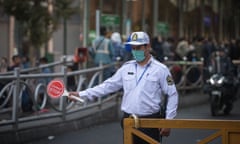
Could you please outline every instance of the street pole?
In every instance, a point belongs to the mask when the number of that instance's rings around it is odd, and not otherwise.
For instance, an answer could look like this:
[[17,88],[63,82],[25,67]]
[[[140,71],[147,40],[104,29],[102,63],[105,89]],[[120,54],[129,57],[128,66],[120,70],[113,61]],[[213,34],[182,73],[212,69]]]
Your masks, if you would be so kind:
[[100,33],[99,35],[100,31],[100,10],[96,10],[96,37],[99,37]]
[[89,18],[88,20],[89,16],[89,6],[90,0],[84,0],[84,9],[83,24],[83,46],[86,47],[87,47],[88,41],[88,34],[89,26],[88,28]]
[[154,0],[153,3],[153,36],[157,36],[157,29],[158,15],[158,0]]
[[122,32],[121,30],[122,35],[126,35],[126,28],[127,14],[127,9],[126,0],[122,0]]
[[63,36],[64,34],[63,41],[63,54],[64,56],[68,53],[66,52],[67,46],[67,24],[66,20],[67,22],[66,17],[64,17],[63,20],[63,29],[64,27],[63,32]]
[[183,10],[183,3],[184,1],[183,0],[179,0],[178,3],[178,11],[179,15],[178,13],[179,17],[178,16],[179,24],[179,32],[178,36],[182,37],[184,33],[183,30],[183,17],[184,19]]
[[146,31],[145,26],[145,0],[142,0],[142,20],[141,23],[143,32],[144,31]]
[[201,35],[204,36],[205,34],[204,23],[205,9],[205,1],[203,1],[205,0],[201,1],[201,6],[200,4],[201,10],[201,26],[200,24],[201,28]]
[[219,1],[219,34],[218,39],[219,41],[223,40],[223,3],[224,5],[223,1]]
[[15,26],[14,28],[15,22],[15,18],[12,16],[10,16],[9,19],[9,45],[8,58],[10,59],[13,55],[15,46],[14,45],[14,40],[15,42],[14,36]]
[[[52,35],[47,44],[47,51],[44,53],[53,53],[53,37]],[[51,16],[53,12],[53,4],[52,0],[48,0],[48,11]],[[52,31],[52,23],[48,28],[48,32],[49,30]]]

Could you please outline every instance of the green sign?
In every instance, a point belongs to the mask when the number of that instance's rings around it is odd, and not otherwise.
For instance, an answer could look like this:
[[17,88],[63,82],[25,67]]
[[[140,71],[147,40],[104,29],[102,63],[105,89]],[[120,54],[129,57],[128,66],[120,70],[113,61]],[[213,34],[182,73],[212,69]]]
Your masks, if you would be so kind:
[[157,25],[157,30],[160,34],[165,35],[167,35],[169,32],[169,25],[166,23],[162,22],[158,22]]
[[116,26],[120,24],[120,17],[117,15],[103,14],[101,16],[101,25],[108,26]]
[[90,30],[88,36],[88,43],[91,44],[92,42],[96,37],[96,31],[94,30]]

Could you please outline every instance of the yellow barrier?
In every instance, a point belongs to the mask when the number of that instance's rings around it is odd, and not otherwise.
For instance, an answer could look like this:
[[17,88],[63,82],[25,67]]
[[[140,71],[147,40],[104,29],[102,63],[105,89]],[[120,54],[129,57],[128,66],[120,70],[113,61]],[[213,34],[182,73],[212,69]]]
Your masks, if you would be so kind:
[[139,118],[133,117],[135,118],[128,118],[124,119],[124,144],[133,144],[132,142],[133,138],[133,134],[143,139],[149,143],[152,144],[158,144],[160,143],[136,129],[139,127],[140,128],[169,128],[190,129],[198,129],[217,130],[215,133],[205,138],[198,142],[198,144],[206,144],[219,137],[222,137],[222,144],[239,144],[240,130],[240,120],[216,120],[194,119],[175,119],[171,120],[159,119],[149,119]]

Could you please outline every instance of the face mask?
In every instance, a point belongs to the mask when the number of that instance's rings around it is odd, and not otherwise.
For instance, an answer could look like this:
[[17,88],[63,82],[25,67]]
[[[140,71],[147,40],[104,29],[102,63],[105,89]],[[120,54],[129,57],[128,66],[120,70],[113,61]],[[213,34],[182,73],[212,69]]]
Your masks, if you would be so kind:
[[143,61],[145,58],[144,51],[142,50],[132,50],[132,54],[136,61],[139,62]]

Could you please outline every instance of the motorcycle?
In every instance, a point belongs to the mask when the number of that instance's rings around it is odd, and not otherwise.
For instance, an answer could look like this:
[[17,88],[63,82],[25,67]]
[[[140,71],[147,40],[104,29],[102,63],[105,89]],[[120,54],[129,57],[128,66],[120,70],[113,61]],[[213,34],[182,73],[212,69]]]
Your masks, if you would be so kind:
[[[232,98],[230,98],[229,86],[231,87],[232,82],[231,81],[231,80],[227,78],[227,77],[220,74],[213,74],[207,81],[209,98],[210,102],[210,108],[212,116],[215,116],[223,114],[227,115],[231,112],[233,104],[233,102]],[[233,94],[235,93],[230,92]]]

